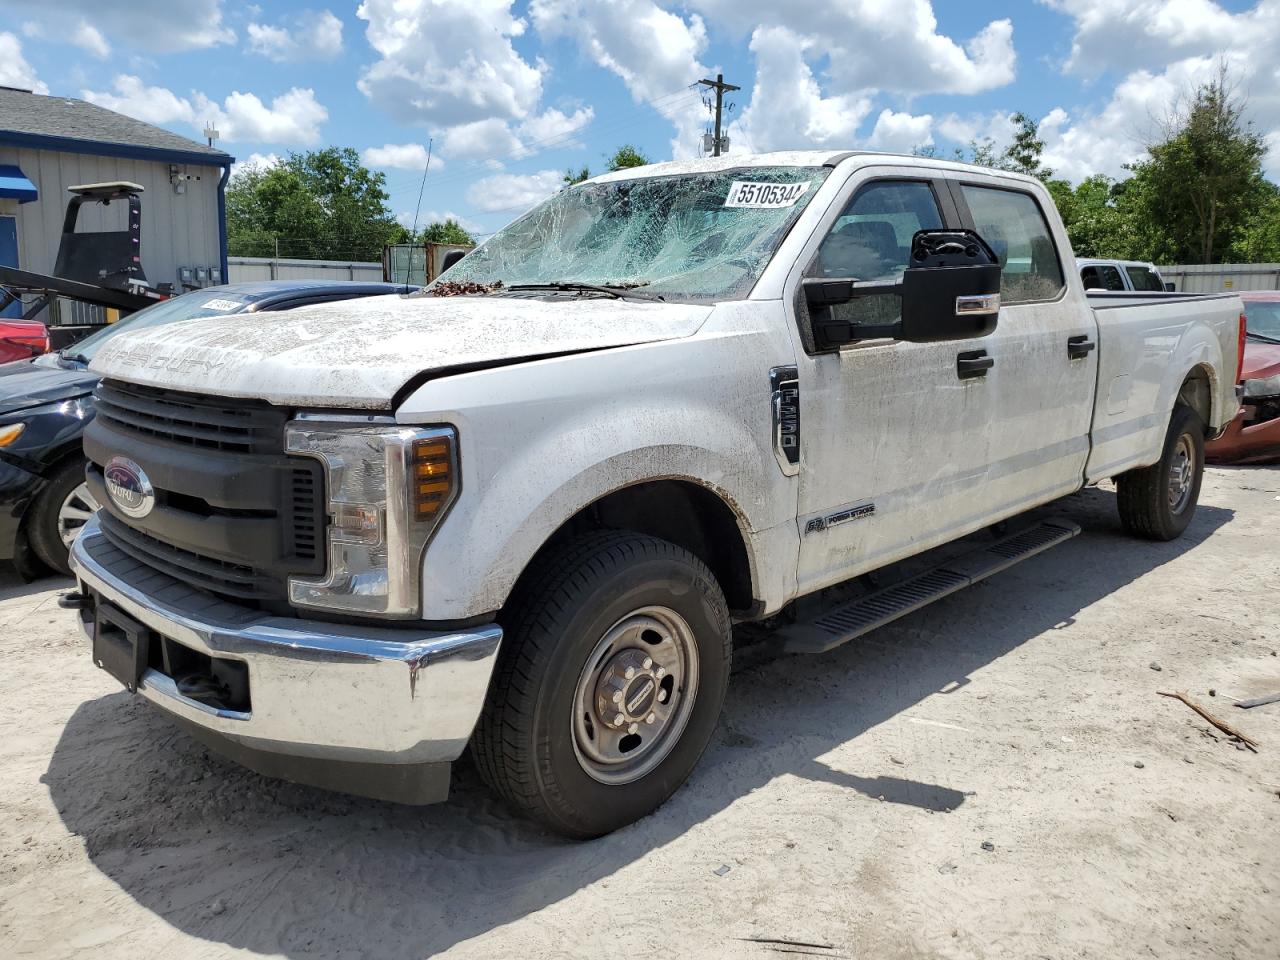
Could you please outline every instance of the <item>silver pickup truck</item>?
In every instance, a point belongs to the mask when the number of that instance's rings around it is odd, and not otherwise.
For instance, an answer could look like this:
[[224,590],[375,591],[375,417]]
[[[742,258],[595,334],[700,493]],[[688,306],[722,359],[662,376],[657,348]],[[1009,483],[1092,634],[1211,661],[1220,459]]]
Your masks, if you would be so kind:
[[[1200,489],[1204,441],[1233,419],[1241,324],[1237,297],[1085,293],[1063,225],[1038,180],[939,160],[860,153],[796,152],[659,164],[606,175],[563,190],[490,239],[421,294],[307,307],[254,319],[212,318],[117,337],[96,356],[98,417],[85,433],[89,487],[103,507],[73,548],[80,607],[95,662],[213,747],[267,775],[413,803],[445,798],[451,764],[468,746],[489,785],[516,806],[571,837],[597,836],[653,811],[689,776],[719,722],[738,623],[767,620],[780,650],[819,653],[1073,536],[1073,523],[1034,521],[923,574],[894,581],[893,565],[1111,477],[1124,527],[1139,537],[1173,539],[1190,523]],[[854,577],[882,570],[878,589],[849,589]]]

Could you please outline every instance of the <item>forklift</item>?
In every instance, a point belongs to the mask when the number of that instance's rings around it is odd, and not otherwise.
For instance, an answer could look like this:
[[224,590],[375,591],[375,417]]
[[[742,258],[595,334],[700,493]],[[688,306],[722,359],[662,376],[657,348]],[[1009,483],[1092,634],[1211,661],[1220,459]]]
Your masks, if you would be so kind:
[[[68,187],[70,193],[53,274],[47,275],[0,265],[0,311],[23,297],[30,297],[21,318],[29,321],[60,297],[106,308],[110,321],[174,296],[173,284],[151,285],[146,279],[140,256],[141,194],[145,187],[132,182],[120,181]],[[75,232],[80,210],[85,203],[100,203],[105,206],[120,200],[128,205],[127,228],[121,231]],[[95,325],[54,325],[49,329],[54,350],[69,345],[95,329]]]

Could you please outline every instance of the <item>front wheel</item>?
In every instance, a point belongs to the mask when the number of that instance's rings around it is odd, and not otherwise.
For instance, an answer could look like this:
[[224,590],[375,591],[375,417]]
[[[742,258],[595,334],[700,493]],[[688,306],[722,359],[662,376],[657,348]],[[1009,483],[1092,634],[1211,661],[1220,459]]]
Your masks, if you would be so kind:
[[728,682],[731,642],[728,612],[722,592],[704,563],[670,542],[629,532],[604,532],[578,538],[542,561],[511,606],[499,667],[470,747],[482,777],[500,796],[558,832],[574,838],[594,838],[637,820],[660,806],[688,777],[715,731]]
[[84,479],[86,466],[83,460],[75,458],[57,468],[32,508],[28,525],[28,534],[32,550],[45,565],[64,575],[70,575],[69,555],[71,547],[85,523],[90,519],[99,506],[90,493]]
[[1204,430],[1198,415],[1188,407],[1180,404],[1175,407],[1160,460],[1151,466],[1127,472],[1116,479],[1120,517],[1125,530],[1133,535],[1148,539],[1167,541],[1179,537],[1191,522],[1197,506],[1204,471]]

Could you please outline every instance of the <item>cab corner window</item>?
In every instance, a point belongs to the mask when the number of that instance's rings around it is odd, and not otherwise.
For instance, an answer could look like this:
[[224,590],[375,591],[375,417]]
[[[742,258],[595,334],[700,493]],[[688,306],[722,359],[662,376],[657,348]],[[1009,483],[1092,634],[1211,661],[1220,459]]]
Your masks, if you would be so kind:
[[1001,265],[1001,296],[1004,303],[1010,304],[1055,299],[1064,288],[1064,276],[1048,225],[1038,204],[1030,194],[1014,190],[966,185],[961,188],[972,215],[975,228],[997,254]]

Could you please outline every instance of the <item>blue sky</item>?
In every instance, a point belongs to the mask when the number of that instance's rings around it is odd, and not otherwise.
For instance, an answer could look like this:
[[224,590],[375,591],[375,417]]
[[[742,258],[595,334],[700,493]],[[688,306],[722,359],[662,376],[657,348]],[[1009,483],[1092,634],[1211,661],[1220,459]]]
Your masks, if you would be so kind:
[[242,161],[268,162],[290,151],[331,144],[354,147],[387,175],[394,213],[412,220],[428,142],[433,154],[420,219],[452,215],[479,232],[489,232],[554,189],[567,166],[600,168],[611,149],[630,141],[654,159],[697,155],[709,116],[691,82],[719,71],[741,87],[729,117],[733,150],[861,146],[900,151],[931,143],[944,152],[977,136],[1007,141],[1010,113],[1021,110],[1041,121],[1049,165],[1073,180],[1098,172],[1119,176],[1179,98],[1224,60],[1249,101],[1251,115],[1273,146],[1267,170],[1280,173],[1280,0],[989,0],[980,4],[949,0],[686,0],[365,0],[361,5],[283,2],[245,4],[215,0],[0,0],[0,83],[85,98],[194,137],[211,120],[222,133],[219,145]]

